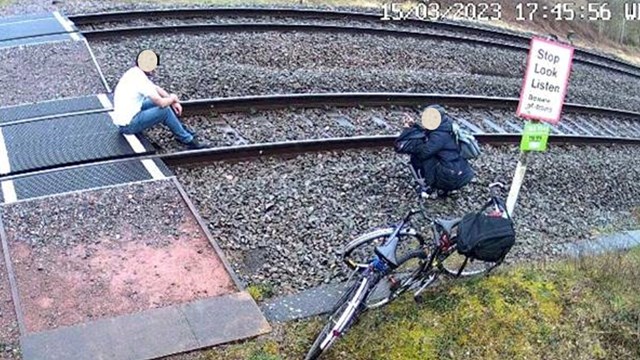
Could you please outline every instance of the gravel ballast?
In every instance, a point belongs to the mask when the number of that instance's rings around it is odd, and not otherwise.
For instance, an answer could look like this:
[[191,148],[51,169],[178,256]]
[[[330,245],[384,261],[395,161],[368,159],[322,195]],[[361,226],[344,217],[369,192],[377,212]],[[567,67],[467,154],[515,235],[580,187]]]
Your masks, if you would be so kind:
[[23,46],[0,49],[0,84],[2,88],[0,95],[0,103],[5,106],[44,101],[70,97],[78,97],[106,92],[96,67],[84,42],[78,41],[55,42],[56,43]]
[[[412,207],[417,207],[415,194],[410,187],[410,175],[405,164],[407,159],[388,150],[376,151],[354,151],[305,155],[286,160],[272,158],[259,161],[217,165],[199,169],[176,169],[178,176],[196,204],[214,236],[229,257],[232,265],[245,281],[252,283],[268,282],[274,285],[278,294],[292,293],[324,283],[344,279],[344,268],[339,262],[338,251],[355,235],[395,221]],[[549,153],[531,155],[529,169],[516,210],[518,243],[509,256],[509,261],[534,259],[545,260],[560,254],[562,244],[589,238],[596,228],[631,228],[639,223],[632,213],[640,204],[640,159],[637,146],[604,147],[552,146]],[[439,216],[460,216],[470,209],[477,209],[487,197],[486,185],[497,177],[509,184],[518,154],[515,147],[485,147],[485,154],[473,165],[477,172],[476,180],[457,197],[430,203],[429,212]]]
[[[161,54],[163,63],[155,79],[157,83],[187,99],[265,94],[352,91],[380,91],[467,94],[519,97],[526,63],[526,52],[447,41],[362,34],[287,32],[242,33],[184,34],[120,38],[116,41],[104,40],[92,41],[92,47],[110,85],[114,85],[141,49],[152,48]],[[574,63],[566,101],[584,104],[635,110],[640,110],[640,103],[636,96],[640,88],[637,78],[588,65]]]

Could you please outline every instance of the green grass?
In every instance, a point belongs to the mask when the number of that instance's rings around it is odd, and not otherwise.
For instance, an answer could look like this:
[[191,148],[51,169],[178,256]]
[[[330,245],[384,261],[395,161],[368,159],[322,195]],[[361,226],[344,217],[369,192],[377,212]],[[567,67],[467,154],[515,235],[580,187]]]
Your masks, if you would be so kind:
[[272,297],[275,293],[274,289],[272,285],[268,283],[263,283],[259,284],[253,284],[249,285],[246,289],[248,293],[252,296],[254,300],[258,302],[268,298]]
[[[352,330],[332,348],[324,359],[390,359],[489,359],[640,359],[640,353],[640,261],[640,248],[633,251],[547,264],[520,266],[502,270],[487,278],[449,282],[429,291],[422,304],[416,304],[409,295],[385,308],[366,314]],[[258,339],[211,350],[202,354],[200,358],[209,360],[226,359],[278,360],[303,358],[313,339],[324,323],[323,317],[276,326],[272,334]]]

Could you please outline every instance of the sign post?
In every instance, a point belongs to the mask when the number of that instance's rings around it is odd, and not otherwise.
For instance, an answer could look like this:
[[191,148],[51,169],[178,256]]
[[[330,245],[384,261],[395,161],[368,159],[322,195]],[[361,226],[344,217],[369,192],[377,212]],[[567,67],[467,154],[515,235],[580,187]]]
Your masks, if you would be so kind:
[[547,141],[550,131],[550,126],[539,121],[555,125],[559,123],[566,93],[573,57],[573,48],[569,46],[541,38],[532,38],[527,63],[527,67],[520,96],[517,115],[530,120],[525,125],[520,146],[521,151],[506,204],[508,213],[512,216],[522,183],[526,172],[528,153],[532,151],[545,151],[547,147]]

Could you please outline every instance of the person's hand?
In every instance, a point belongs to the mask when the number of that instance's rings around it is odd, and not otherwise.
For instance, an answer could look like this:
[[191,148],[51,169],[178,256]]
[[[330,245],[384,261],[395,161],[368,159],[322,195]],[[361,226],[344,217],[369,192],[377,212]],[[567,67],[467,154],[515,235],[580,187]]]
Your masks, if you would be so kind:
[[172,94],[169,95],[169,97],[172,101],[175,105],[175,103],[179,103],[179,99],[177,95],[172,93]]
[[415,123],[415,122],[409,114],[405,113],[404,116],[403,123],[404,127],[410,127],[414,125]]
[[181,116],[182,112],[182,107],[180,103],[178,102],[175,103],[171,105],[171,106],[178,116]]

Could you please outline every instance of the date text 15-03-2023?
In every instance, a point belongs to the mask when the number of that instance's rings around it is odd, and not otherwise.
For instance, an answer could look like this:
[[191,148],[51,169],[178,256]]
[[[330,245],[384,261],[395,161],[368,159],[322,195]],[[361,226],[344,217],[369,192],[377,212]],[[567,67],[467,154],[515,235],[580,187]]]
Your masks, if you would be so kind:
[[[523,21],[548,20],[556,21],[589,20],[587,21],[608,20],[612,19],[612,12],[607,2],[590,3],[560,2],[554,5],[540,4],[536,2],[530,2],[505,5],[495,2],[478,2],[474,3],[456,2],[448,4],[442,4],[437,1],[425,1],[418,3],[412,4],[388,2],[382,5],[383,14],[381,20],[402,20],[413,19],[433,21],[445,18],[457,20],[461,19],[481,21],[501,20],[506,6],[512,7],[508,13],[515,13],[515,21]],[[640,4],[625,3],[624,10],[624,15],[627,20],[633,20],[640,19]]]

